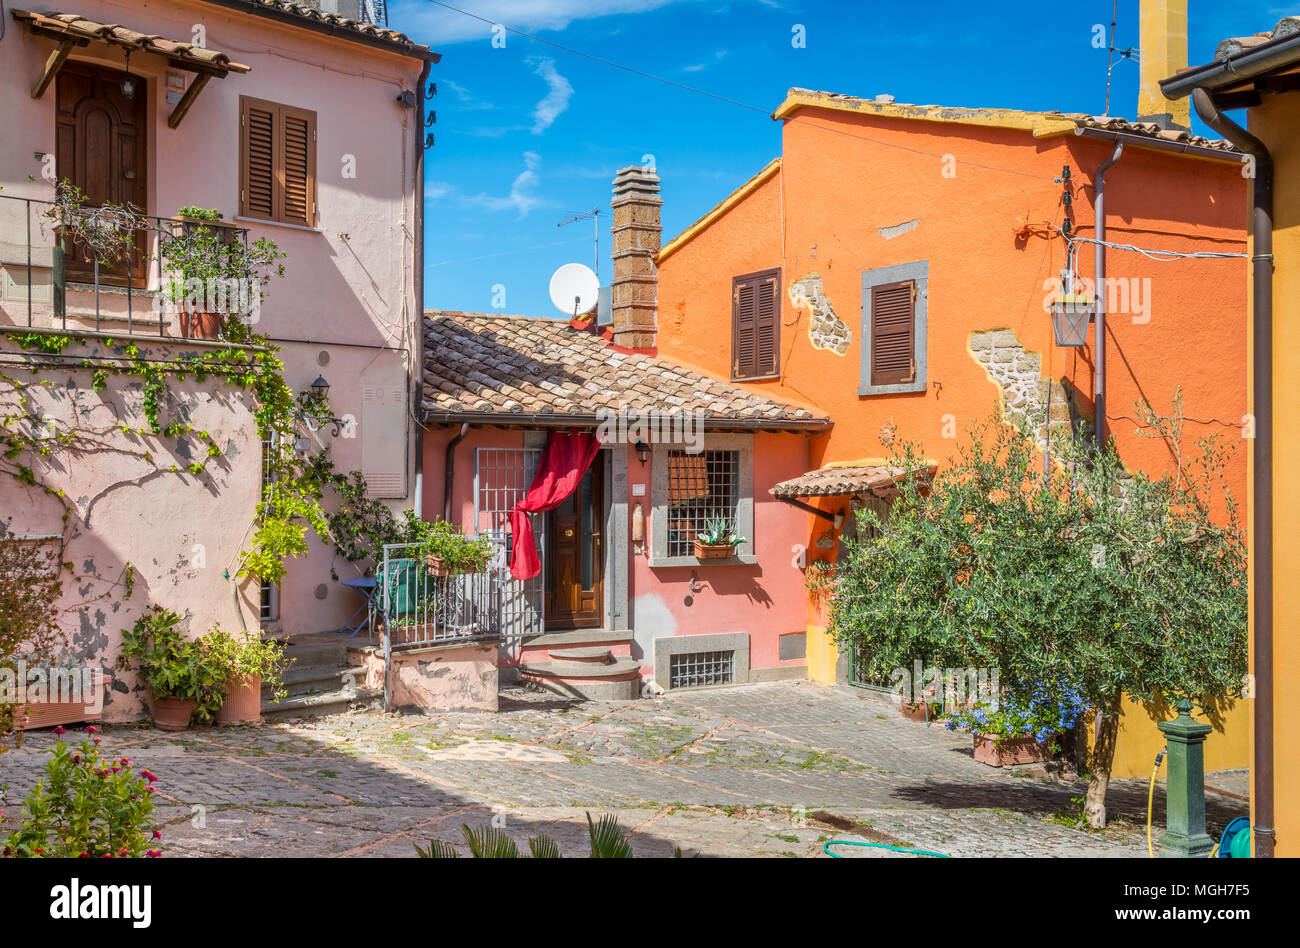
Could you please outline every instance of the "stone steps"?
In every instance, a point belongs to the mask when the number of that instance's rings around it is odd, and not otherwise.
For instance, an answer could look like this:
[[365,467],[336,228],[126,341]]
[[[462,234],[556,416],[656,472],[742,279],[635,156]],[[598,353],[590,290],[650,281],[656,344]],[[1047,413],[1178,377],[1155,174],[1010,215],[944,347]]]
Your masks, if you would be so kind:
[[586,647],[549,649],[550,658],[560,661],[595,663],[612,663],[614,659],[612,651],[608,646],[590,646]]
[[552,660],[523,662],[519,667],[520,676],[524,680],[559,695],[587,699],[631,700],[639,696],[641,684],[639,662],[630,658],[614,658],[606,662],[586,660],[572,661]]
[[262,692],[262,713],[265,718],[279,718],[342,713],[352,708],[382,705],[382,689],[357,688],[357,684],[363,680],[364,669],[348,664],[348,643],[319,636],[304,636],[300,639],[290,638],[284,654],[294,660],[283,674],[283,686],[288,695],[278,703],[272,701],[272,690],[264,685]]

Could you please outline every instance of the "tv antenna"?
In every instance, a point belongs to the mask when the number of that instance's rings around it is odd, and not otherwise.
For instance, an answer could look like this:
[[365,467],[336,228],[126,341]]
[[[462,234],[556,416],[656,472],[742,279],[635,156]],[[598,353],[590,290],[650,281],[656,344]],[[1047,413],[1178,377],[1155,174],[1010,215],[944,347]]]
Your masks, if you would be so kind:
[[1121,61],[1126,59],[1137,62],[1138,49],[1133,47],[1119,49],[1114,44],[1117,15],[1118,0],[1115,0],[1112,14],[1111,29],[1108,39],[1108,59],[1105,102],[1103,114],[1108,116],[1112,79],[1112,73],[1114,66],[1119,64],[1114,57],[1117,52]]
[[599,226],[598,221],[600,209],[597,207],[569,218],[556,225],[560,227],[591,217],[593,221],[594,267],[593,271],[598,277],[600,260],[599,251]]

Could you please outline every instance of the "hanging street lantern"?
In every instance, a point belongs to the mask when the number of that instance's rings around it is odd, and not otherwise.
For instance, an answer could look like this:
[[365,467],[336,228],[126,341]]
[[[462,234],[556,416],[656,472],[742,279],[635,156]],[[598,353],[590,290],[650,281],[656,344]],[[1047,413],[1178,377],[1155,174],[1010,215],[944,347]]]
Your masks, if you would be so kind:
[[1095,305],[1092,298],[1079,294],[1067,293],[1051,302],[1051,315],[1055,344],[1062,347],[1078,347],[1086,344],[1088,331]]

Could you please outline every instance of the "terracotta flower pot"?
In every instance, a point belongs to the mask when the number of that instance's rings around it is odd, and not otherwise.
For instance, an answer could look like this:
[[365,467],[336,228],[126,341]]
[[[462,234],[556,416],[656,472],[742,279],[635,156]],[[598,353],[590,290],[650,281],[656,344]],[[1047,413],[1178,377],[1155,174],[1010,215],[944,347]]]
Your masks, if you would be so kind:
[[71,700],[71,696],[22,705],[19,711],[18,722],[25,730],[73,723],[97,721],[102,717],[104,699],[110,676],[96,672],[95,695],[82,694],[82,700]]
[[225,700],[214,716],[217,723],[227,725],[257,723],[261,722],[261,691],[262,679],[258,676],[244,676],[239,678],[233,677],[227,681],[225,689]]
[[1053,755],[1049,745],[1038,742],[1031,737],[1004,738],[1000,744],[994,736],[974,734],[974,759],[990,766],[999,767],[1050,761]]
[[442,558],[435,555],[426,555],[425,558],[426,565],[430,574],[436,577],[448,577],[454,575],[482,572],[478,569],[466,569],[456,570],[445,564]]
[[937,715],[934,705],[929,705],[925,702],[903,702],[901,709],[902,716],[910,721],[927,722],[934,720]]
[[169,696],[154,699],[154,724],[157,729],[167,731],[182,731],[188,729],[190,721],[197,707],[197,698],[180,698]]
[[190,313],[182,311],[180,315],[181,330],[183,338],[206,339],[215,340],[219,338],[222,324],[222,317],[221,313],[203,312]]
[[694,555],[699,559],[713,559],[730,558],[735,555],[735,547],[731,544],[707,544],[697,539],[694,542]]

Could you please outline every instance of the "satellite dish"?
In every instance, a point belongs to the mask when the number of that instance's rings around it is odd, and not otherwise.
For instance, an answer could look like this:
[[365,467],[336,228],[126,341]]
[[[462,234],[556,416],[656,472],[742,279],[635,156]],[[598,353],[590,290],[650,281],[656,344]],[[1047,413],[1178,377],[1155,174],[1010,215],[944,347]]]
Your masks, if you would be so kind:
[[580,263],[568,263],[556,270],[551,279],[549,290],[551,299],[555,306],[567,316],[574,317],[589,312],[598,303],[599,284],[597,276],[591,269]]

